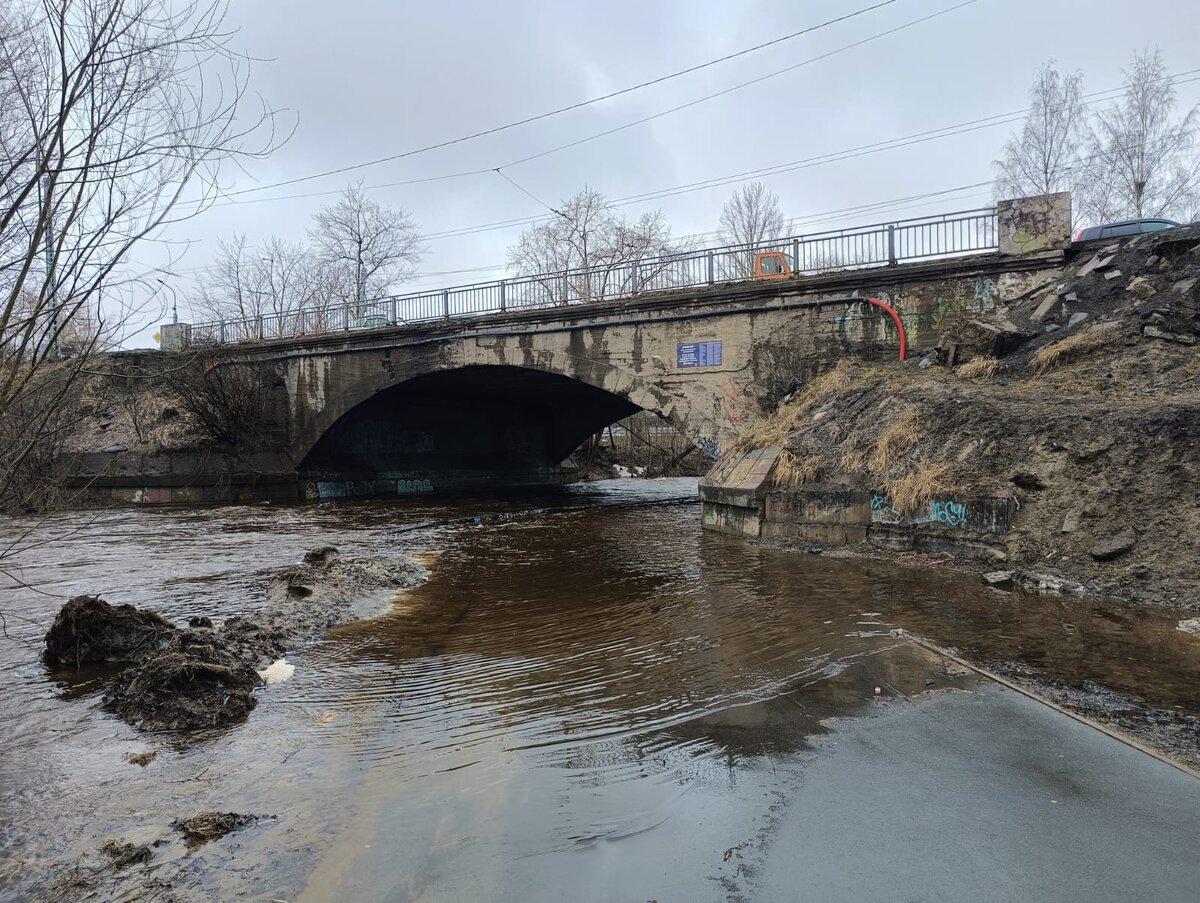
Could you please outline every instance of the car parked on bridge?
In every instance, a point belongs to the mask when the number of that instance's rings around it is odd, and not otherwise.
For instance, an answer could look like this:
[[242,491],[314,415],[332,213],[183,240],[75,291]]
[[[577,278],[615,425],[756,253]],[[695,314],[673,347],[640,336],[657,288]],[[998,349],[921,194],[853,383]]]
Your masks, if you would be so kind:
[[370,329],[384,327],[390,325],[389,318],[383,315],[375,314],[362,316],[356,319],[350,327],[352,329]]
[[1140,218],[1105,224],[1078,230],[1073,237],[1073,243],[1130,236],[1140,234],[1178,228],[1181,224],[1173,220],[1162,218]]

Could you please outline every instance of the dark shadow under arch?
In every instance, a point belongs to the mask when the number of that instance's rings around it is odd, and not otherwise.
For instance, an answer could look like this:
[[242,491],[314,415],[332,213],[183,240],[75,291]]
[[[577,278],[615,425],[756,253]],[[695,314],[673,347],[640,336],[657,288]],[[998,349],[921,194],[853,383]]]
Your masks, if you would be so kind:
[[416,377],[385,389],[348,411],[318,440],[300,464],[299,471],[311,494],[322,496],[404,494],[463,490],[477,487],[539,485],[562,482],[572,475],[559,466],[584,440],[606,426],[642,409],[630,400],[569,377],[530,368],[487,365],[444,370]]

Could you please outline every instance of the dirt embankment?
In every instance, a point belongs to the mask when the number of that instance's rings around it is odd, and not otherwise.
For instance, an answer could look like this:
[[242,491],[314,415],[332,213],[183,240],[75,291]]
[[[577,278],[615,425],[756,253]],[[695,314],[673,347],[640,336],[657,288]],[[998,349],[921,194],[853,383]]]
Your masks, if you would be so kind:
[[741,448],[784,446],[773,475],[776,487],[805,486],[885,491],[896,510],[912,513],[936,498],[972,495],[1014,499],[1018,510],[1010,531],[1002,537],[1005,567],[1091,592],[1196,609],[1200,604],[1200,247],[1200,227],[1191,227],[1084,250],[1071,259],[1063,279],[1040,287],[1019,302],[983,316],[965,315],[949,327],[937,354],[903,364],[871,365],[843,362],[741,437]]
[[45,637],[47,660],[76,667],[97,662],[125,662],[126,666],[112,681],[104,693],[104,705],[130,723],[149,729],[173,730],[220,726],[244,720],[257,702],[255,691],[266,682],[288,676],[291,668],[278,656],[336,626],[384,611],[395,591],[415,585],[424,579],[424,568],[410,559],[341,559],[334,548],[324,548],[308,553],[304,564],[280,571],[268,583],[268,606],[251,618],[236,616],[216,626],[207,618],[194,618],[182,629],[156,613],[127,606],[112,606],[95,596],[78,596],[63,606]]

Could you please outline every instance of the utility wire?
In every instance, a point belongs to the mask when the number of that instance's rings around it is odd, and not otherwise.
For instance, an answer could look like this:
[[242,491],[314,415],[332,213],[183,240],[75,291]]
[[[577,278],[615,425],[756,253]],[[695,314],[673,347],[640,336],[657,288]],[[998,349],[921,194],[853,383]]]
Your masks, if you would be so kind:
[[508,123],[455,138],[367,161],[303,176],[227,193],[229,197],[290,185],[357,170],[451,146],[509,130],[637,91],[788,41],[863,15],[893,4],[899,0],[882,0],[880,2],[744,49],[621,89]]

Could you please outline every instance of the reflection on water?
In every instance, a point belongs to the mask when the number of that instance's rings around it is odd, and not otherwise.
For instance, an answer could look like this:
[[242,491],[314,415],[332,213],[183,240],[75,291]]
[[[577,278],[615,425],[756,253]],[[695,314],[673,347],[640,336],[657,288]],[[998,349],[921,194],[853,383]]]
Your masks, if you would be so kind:
[[[174,840],[169,821],[207,808],[277,816],[190,857],[176,841],[159,848],[146,871],[184,898],[244,894],[267,898],[446,899],[483,897],[510,879],[516,862],[538,862],[549,887],[570,885],[555,857],[625,839],[650,852],[704,824],[736,825],[747,800],[779,793],[772,762],[797,753],[829,720],[944,686],[963,685],[892,629],[899,626],[987,658],[1018,658],[1072,680],[1093,679],[1160,704],[1200,713],[1200,666],[1168,616],[1085,601],[999,594],[960,577],[788,553],[701,533],[695,506],[601,507],[618,503],[692,495],[695,481],[614,481],[544,498],[107,512],[85,529],[23,555],[21,577],[51,595],[24,589],[5,592],[13,641],[0,645],[0,693],[13,704],[0,746],[0,893],[22,894],[57,862],[70,862],[108,836]],[[224,617],[262,604],[265,575],[317,544],[334,544],[350,555],[395,550],[420,555],[432,574],[427,584],[402,594],[392,615],[350,626],[287,658],[298,667],[292,680],[266,689],[247,725],[183,745],[142,734],[96,710],[98,676],[46,673],[33,649],[60,600],[82,591],[158,609],[172,617]],[[597,506],[499,523],[451,524],[400,534],[396,528],[537,506],[572,508],[583,502]],[[144,771],[122,761],[125,752],[161,749]],[[38,537],[60,533],[65,519],[39,528]]]

